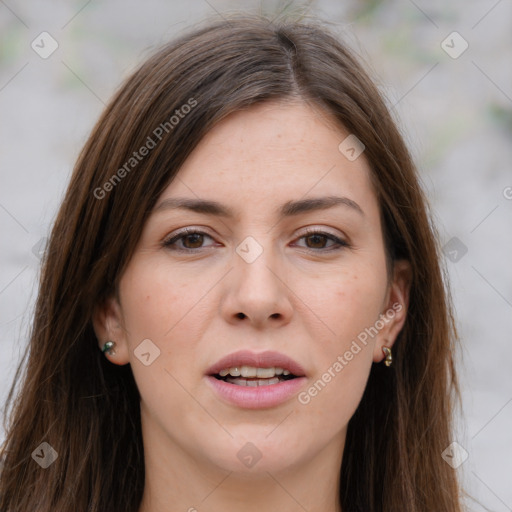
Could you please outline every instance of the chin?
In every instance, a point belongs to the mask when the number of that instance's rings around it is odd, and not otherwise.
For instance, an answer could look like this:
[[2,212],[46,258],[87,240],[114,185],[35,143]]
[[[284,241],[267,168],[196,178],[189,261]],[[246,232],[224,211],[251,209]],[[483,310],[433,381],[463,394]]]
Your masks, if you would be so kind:
[[274,473],[288,470],[299,463],[302,458],[297,450],[297,445],[304,447],[302,443],[297,442],[287,437],[274,436],[275,432],[269,435],[271,429],[265,431],[253,436],[249,435],[236,435],[229,441],[229,445],[217,444],[215,453],[211,453],[211,461],[222,470],[249,476],[268,476],[267,472]]

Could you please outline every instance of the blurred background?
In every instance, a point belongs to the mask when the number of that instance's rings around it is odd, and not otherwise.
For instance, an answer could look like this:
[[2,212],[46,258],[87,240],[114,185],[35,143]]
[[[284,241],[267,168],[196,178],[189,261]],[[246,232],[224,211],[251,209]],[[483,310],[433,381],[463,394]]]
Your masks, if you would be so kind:
[[[467,501],[467,510],[512,511],[512,257],[512,0],[439,1],[413,0],[380,1],[322,0],[308,2],[200,0],[101,1],[97,0],[40,1],[0,0],[0,400],[2,407],[18,363],[27,346],[27,334],[37,290],[40,256],[79,152],[100,113],[122,80],[155,48],[207,18],[226,16],[229,12],[246,11],[276,16],[285,11],[298,11],[330,21],[335,32],[355,50],[385,96],[418,165],[444,251],[462,346],[459,363],[464,405],[450,451],[439,456],[456,462],[467,491],[480,502]],[[0,427],[0,443],[5,433]]]

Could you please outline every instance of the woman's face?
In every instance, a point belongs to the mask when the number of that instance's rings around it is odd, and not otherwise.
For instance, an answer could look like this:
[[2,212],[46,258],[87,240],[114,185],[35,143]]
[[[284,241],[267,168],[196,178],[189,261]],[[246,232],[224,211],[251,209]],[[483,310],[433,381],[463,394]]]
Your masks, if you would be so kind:
[[[117,353],[108,358],[115,364],[130,363],[141,397],[141,409],[145,446],[171,461],[191,461],[230,471],[253,473],[288,469],[315,461],[339,470],[347,424],[359,404],[373,363],[383,361],[382,345],[391,346],[405,319],[407,292],[401,265],[388,282],[383,237],[377,199],[370,182],[370,170],[364,155],[351,150],[350,139],[339,147],[349,134],[324,121],[321,113],[302,103],[271,103],[261,104],[228,117],[209,132],[186,161],[176,178],[162,193],[142,232],[136,251],[120,281],[119,303],[113,298],[95,318],[95,329],[101,340],[114,339]],[[186,201],[190,208],[177,206],[177,200]],[[287,370],[297,377],[282,380]],[[220,381],[221,368],[231,372]],[[215,364],[233,353],[233,359]],[[243,350],[247,359],[235,355]]]

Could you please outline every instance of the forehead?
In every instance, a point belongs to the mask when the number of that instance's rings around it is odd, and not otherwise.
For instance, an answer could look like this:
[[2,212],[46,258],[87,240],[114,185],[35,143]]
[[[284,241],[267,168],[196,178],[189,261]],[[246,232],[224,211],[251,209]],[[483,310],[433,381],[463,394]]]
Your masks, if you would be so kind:
[[377,210],[377,202],[370,179],[370,168],[363,154],[351,162],[338,147],[351,134],[340,126],[324,111],[302,103],[266,102],[230,115],[217,124],[200,142],[182,166],[177,177],[162,194],[161,201],[174,196],[195,198],[214,199],[230,205],[232,210],[242,215],[246,212],[256,213],[277,212],[276,206],[294,199],[325,196],[342,196],[364,205],[365,209]]

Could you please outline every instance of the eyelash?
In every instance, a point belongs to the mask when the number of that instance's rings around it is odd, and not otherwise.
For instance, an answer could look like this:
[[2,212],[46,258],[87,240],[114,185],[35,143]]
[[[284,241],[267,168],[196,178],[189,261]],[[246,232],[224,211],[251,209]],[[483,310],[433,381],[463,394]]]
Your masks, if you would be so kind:
[[[313,229],[309,229],[297,240],[315,235],[324,237],[336,243],[339,247],[324,249],[326,248],[315,249],[305,248],[309,253],[328,252],[341,250],[350,246],[347,242],[327,232]],[[176,242],[192,234],[203,235],[212,238],[208,233],[192,228],[186,228],[176,234],[172,238],[163,241],[163,246],[171,250],[178,252],[193,253],[205,248],[202,247],[193,249],[184,248],[186,249],[172,247]]]

